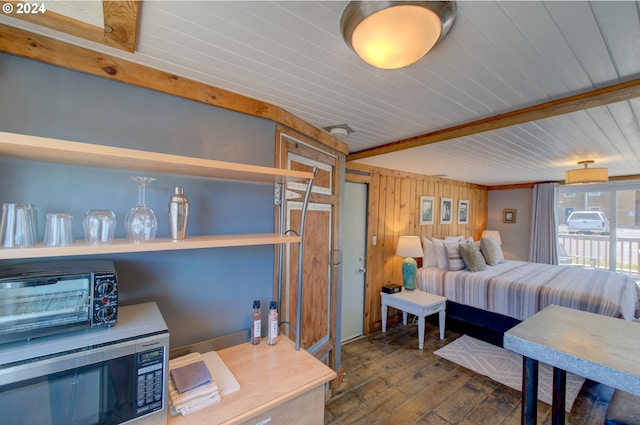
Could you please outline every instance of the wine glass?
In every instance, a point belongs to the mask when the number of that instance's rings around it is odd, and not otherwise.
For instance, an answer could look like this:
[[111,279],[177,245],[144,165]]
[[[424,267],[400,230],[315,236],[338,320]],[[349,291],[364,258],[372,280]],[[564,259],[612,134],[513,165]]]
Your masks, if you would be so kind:
[[143,177],[135,176],[128,179],[137,183],[138,189],[138,204],[129,211],[125,218],[125,227],[128,238],[137,243],[154,240],[157,229],[157,220],[155,214],[152,209],[146,206],[145,201],[145,192],[146,184],[155,181],[157,178],[147,177]]

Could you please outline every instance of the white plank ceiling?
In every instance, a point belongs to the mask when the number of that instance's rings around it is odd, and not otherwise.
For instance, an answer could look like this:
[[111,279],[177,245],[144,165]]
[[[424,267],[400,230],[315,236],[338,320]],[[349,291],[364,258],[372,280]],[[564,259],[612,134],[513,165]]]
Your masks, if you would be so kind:
[[[347,48],[338,28],[345,1],[145,1],[141,7],[137,52],[131,54],[41,28],[1,15],[0,22],[70,42],[275,104],[319,128],[346,123],[355,131],[344,140],[352,152],[462,124],[627,81],[640,78],[640,2],[630,1],[458,1],[458,16],[447,38],[418,63],[399,70],[378,70],[366,64]],[[574,113],[360,160],[366,164],[488,185],[495,185],[564,179],[564,170],[575,167],[578,160],[594,159],[597,166],[609,167],[610,176],[640,175],[640,98]]]

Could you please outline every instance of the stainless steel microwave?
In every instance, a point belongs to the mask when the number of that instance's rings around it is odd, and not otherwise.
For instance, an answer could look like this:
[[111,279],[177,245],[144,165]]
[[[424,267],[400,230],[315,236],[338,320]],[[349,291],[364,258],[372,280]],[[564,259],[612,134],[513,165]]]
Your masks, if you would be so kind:
[[87,329],[34,339],[30,341],[19,341],[0,345],[0,408],[2,423],[33,425],[106,425],[125,424],[164,425],[167,421],[167,382],[169,347],[169,332],[155,302],[121,307],[118,325],[108,328]]
[[0,267],[0,343],[22,340],[89,327],[110,326],[117,322],[118,310],[118,283],[114,263],[109,261],[78,260],[80,261],[58,261],[29,263]]

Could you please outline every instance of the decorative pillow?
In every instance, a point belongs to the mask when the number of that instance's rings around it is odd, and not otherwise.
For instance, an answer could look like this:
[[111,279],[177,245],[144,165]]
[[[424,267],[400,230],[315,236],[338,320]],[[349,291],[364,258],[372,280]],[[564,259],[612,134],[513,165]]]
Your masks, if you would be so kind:
[[432,267],[437,266],[436,254],[434,249],[433,242],[426,238],[427,237],[422,237],[423,253],[423,258],[422,267]]
[[444,241],[439,239],[433,238],[432,242],[435,253],[437,267],[441,269],[449,269],[449,263],[448,256],[445,245],[444,246]]
[[491,266],[504,262],[504,256],[501,248],[499,243],[493,238],[486,237],[481,239],[480,244],[480,248],[483,255],[485,259],[487,264]]
[[448,257],[449,265],[449,270],[456,271],[465,269],[465,264],[461,256],[459,248],[459,242],[451,243],[446,243],[445,241],[445,245]]
[[463,260],[466,265],[468,271],[473,272],[481,271],[486,269],[487,265],[485,259],[482,254],[478,245],[474,242],[470,242],[466,241],[468,242],[459,245],[460,254]]
[[465,238],[463,235],[459,235],[461,236],[449,236],[444,239],[444,242],[447,243],[455,242],[459,243],[464,242]]

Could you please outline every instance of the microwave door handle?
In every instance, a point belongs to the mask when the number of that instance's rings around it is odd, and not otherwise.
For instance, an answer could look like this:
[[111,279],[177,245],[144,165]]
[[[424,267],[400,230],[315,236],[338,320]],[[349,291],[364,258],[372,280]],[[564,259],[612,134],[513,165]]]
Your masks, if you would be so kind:
[[[0,369],[0,386],[38,377],[42,377],[55,373],[121,357],[135,353],[137,341],[133,340],[114,345],[110,345],[84,350],[36,361],[8,367]],[[104,355],[108,352],[108,356]]]

